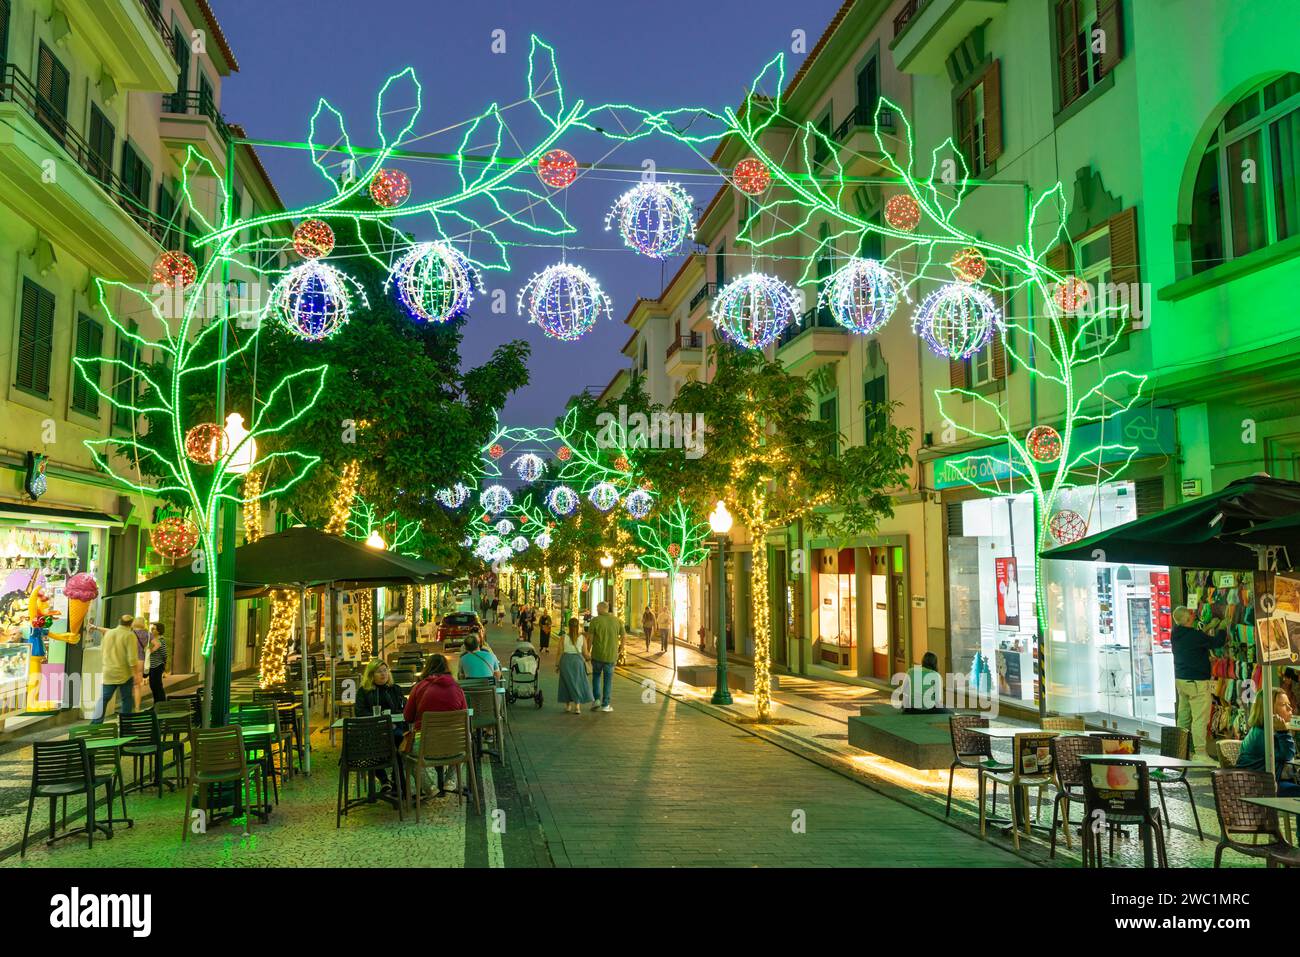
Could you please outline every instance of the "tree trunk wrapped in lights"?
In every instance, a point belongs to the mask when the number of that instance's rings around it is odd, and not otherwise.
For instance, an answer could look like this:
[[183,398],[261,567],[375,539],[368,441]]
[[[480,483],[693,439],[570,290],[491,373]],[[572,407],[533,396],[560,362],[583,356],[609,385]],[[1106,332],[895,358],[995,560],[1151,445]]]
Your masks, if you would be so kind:
[[344,467],[340,475],[332,502],[330,516],[324,530],[329,534],[342,536],[346,532],[359,484],[359,462],[351,459]]

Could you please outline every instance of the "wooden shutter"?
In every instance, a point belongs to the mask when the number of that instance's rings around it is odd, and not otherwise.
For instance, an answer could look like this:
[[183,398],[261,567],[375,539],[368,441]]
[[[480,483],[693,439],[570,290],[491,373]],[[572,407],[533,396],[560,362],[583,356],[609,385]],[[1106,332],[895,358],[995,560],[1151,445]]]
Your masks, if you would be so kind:
[[1064,108],[1080,96],[1079,83],[1080,65],[1078,0],[1058,0],[1056,11],[1056,20],[1058,55],[1058,71],[1060,91],[1060,108]]
[[[96,363],[87,367],[84,374],[74,365],[73,376],[72,404],[74,409],[90,415],[97,415],[99,408],[99,396],[86,377],[98,385],[100,365]],[[75,353],[78,358],[87,359],[98,359],[102,356],[103,326],[82,313],[78,318],[76,349]]]
[[950,388],[969,388],[970,375],[969,360],[962,359],[960,360],[950,360]]
[[1135,294],[1140,278],[1138,242],[1136,224],[1136,207],[1130,207],[1109,218],[1108,224],[1110,240],[1111,272],[1112,281],[1118,286],[1127,286],[1130,295]]
[[65,135],[68,103],[69,76],[67,71],[42,42],[39,49],[37,75],[37,89],[38,97],[37,108],[38,118],[46,128],[61,141]]
[[22,388],[40,395],[48,396],[49,388],[54,316],[54,296],[30,280],[25,279],[23,287],[15,384]]
[[1099,71],[1102,76],[1109,74],[1118,64],[1123,55],[1123,41],[1121,0],[1098,0],[1098,26],[1102,32],[1105,48],[1100,57]]
[[1000,78],[1000,61],[994,60],[982,78],[985,121],[985,165],[992,165],[1003,153],[1003,138]]

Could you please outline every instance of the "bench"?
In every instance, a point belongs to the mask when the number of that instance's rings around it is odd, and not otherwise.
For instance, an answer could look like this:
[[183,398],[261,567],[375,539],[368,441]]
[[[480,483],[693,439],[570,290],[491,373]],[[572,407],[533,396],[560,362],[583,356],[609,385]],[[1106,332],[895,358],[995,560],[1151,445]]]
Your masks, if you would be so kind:
[[915,769],[924,770],[947,769],[954,759],[949,728],[949,714],[929,714],[907,715],[890,713],[847,718],[849,743],[855,747]]
[[[715,687],[717,673],[715,665],[685,665],[678,668],[677,677],[683,683],[698,687]],[[729,665],[727,673],[728,689],[752,693],[755,688],[753,673],[749,670],[738,670]],[[769,676],[771,690],[779,690],[779,675],[773,674]]]

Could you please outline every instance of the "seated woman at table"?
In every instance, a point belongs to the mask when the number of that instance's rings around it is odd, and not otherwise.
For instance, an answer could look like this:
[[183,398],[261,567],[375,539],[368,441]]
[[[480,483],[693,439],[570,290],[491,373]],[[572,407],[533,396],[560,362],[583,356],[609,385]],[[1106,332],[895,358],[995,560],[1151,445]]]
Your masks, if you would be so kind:
[[1275,771],[1279,796],[1300,797],[1300,785],[1293,780],[1283,780],[1283,773],[1290,775],[1293,771],[1288,763],[1296,758],[1296,745],[1288,725],[1293,713],[1289,697],[1283,689],[1276,688],[1272,695],[1271,715],[1266,716],[1264,695],[1258,695],[1251,708],[1248,733],[1243,740],[1237,764],[1238,768],[1262,771],[1266,770],[1266,740],[1264,736],[1265,719],[1270,716],[1274,737]]
[[[402,714],[408,702],[394,683],[388,665],[380,659],[372,659],[365,667],[355,701],[355,714],[359,717],[366,717],[376,713],[388,712],[394,714]],[[406,728],[405,721],[393,723],[393,732],[395,744],[400,747]],[[375,772],[385,790],[392,790],[392,785],[384,768]]]
[[459,668],[459,676],[461,680],[468,679],[499,678],[501,673],[500,663],[490,648],[480,647],[480,642],[475,636],[471,635],[464,640],[464,652],[460,655]]
[[[426,712],[455,711],[468,710],[468,703],[463,691],[451,674],[446,657],[436,653],[431,655],[419,682],[413,687],[404,709],[404,718],[418,731],[421,725],[421,716]],[[445,793],[445,768],[439,765],[436,770],[439,796]]]

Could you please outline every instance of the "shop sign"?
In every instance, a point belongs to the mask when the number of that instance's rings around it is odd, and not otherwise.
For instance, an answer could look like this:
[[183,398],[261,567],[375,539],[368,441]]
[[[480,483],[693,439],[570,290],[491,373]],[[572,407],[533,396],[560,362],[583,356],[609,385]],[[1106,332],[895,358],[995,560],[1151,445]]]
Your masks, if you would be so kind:
[[[1136,458],[1152,455],[1172,455],[1176,447],[1174,410],[1147,406],[1116,414],[1103,423],[1091,422],[1075,428],[1071,440],[1073,454],[1090,447],[1106,445],[1123,445],[1137,448]],[[1004,445],[995,445],[972,451],[944,457],[934,461],[934,489],[968,486],[977,483],[1009,482],[1013,476],[1010,448]],[[1098,464],[1106,464],[1123,460],[1126,452],[1110,447],[1107,459]],[[1056,463],[1042,463],[1039,471],[1050,471],[1056,467]]]

